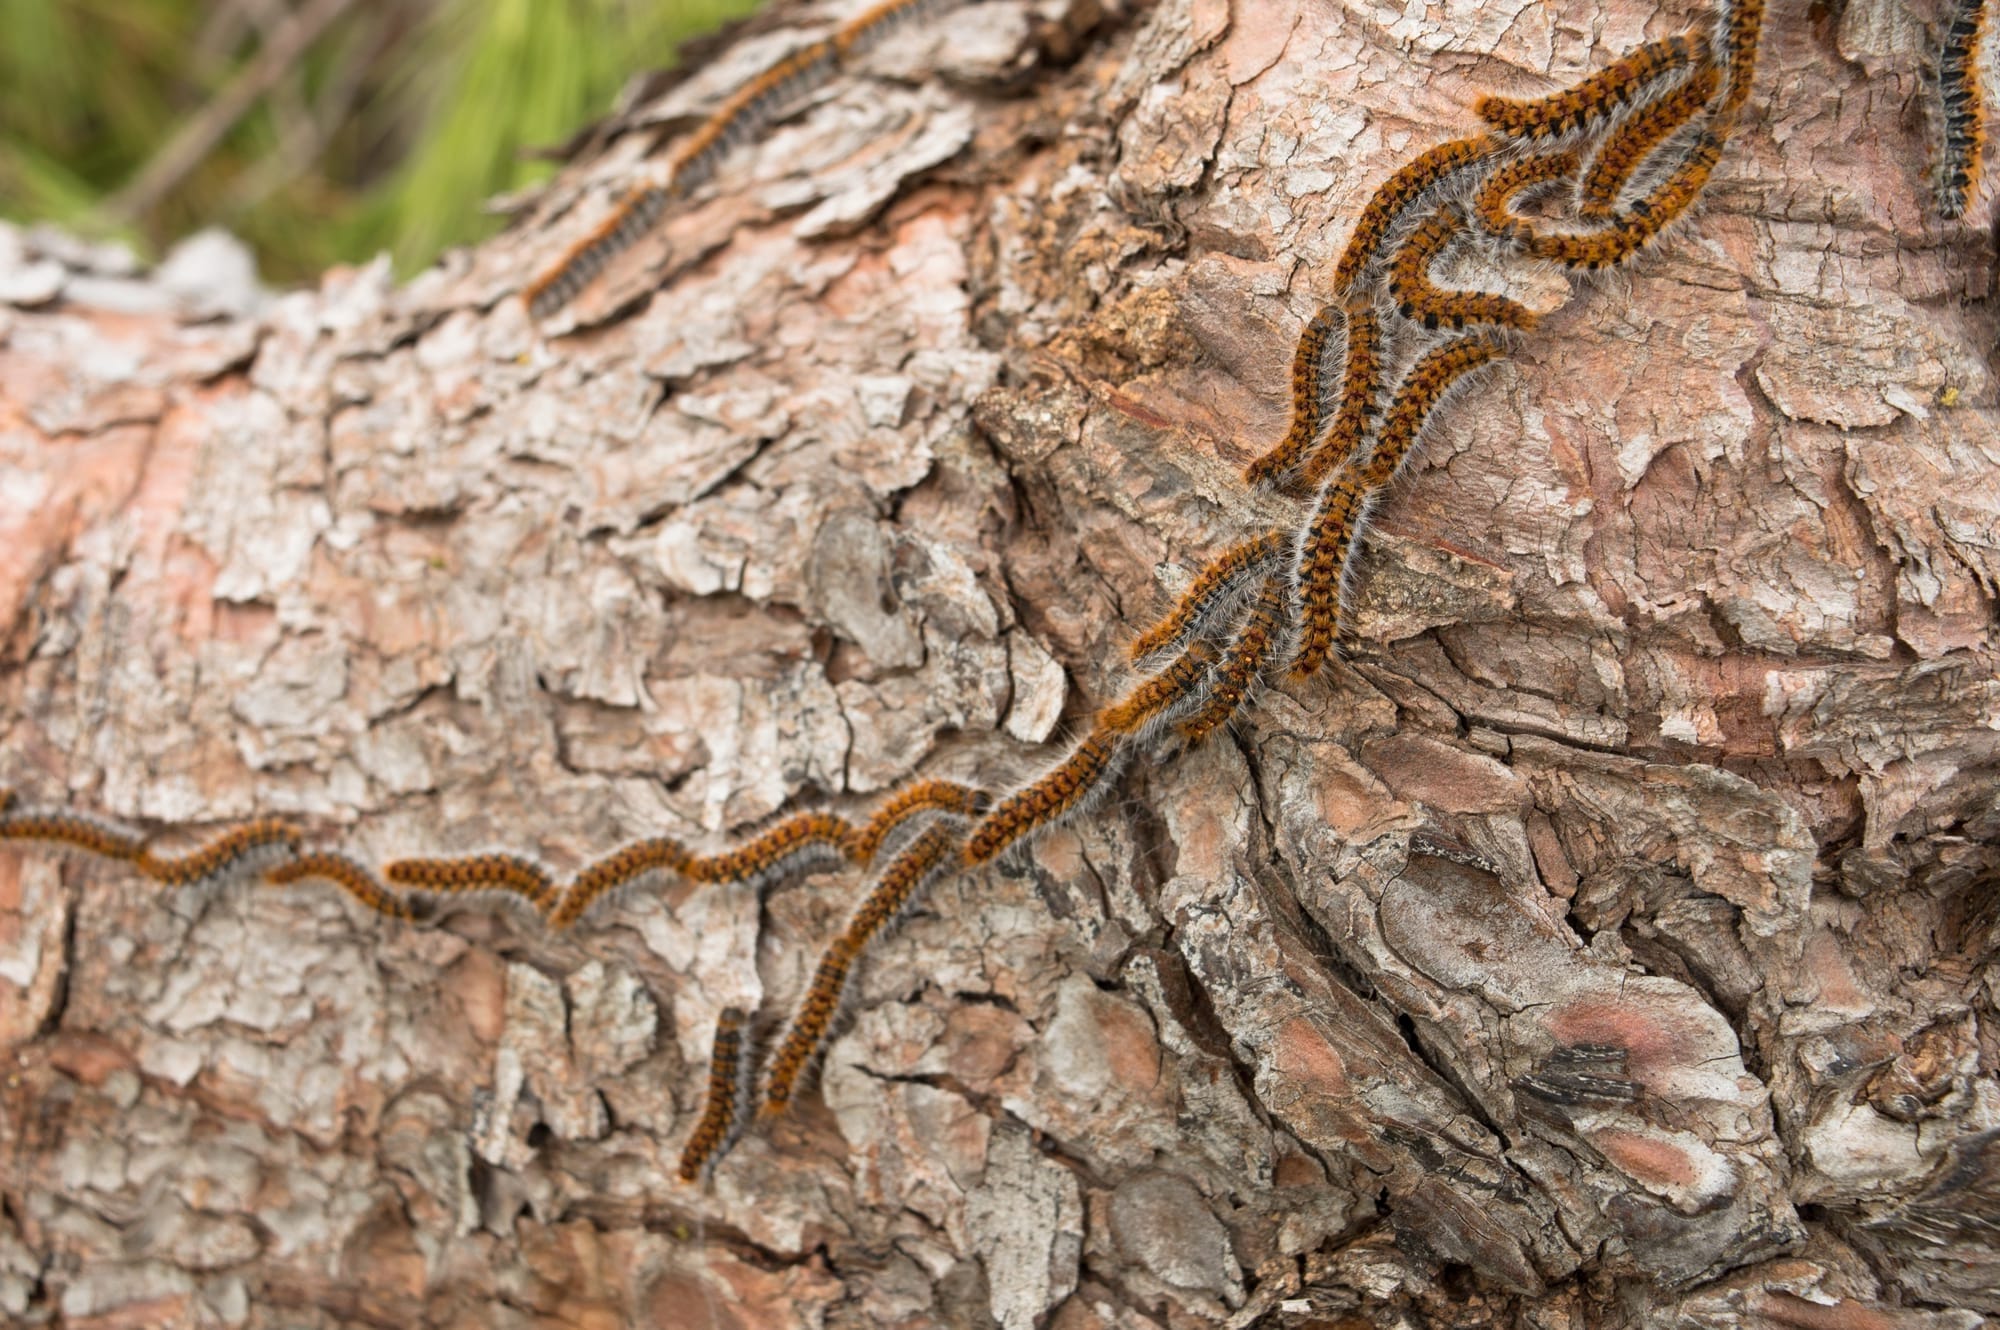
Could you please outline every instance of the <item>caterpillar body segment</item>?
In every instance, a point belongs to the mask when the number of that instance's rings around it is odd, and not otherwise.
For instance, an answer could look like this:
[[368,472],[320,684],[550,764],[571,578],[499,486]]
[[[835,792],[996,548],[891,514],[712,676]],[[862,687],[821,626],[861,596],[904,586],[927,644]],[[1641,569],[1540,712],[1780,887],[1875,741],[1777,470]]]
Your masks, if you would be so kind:
[[731,1007],[720,1013],[712,1045],[710,1065],[702,1113],[681,1152],[677,1171],[681,1182],[693,1184],[707,1179],[743,1132],[753,1106],[755,1079],[755,1056],[750,1044],[750,1015],[746,1010]]
[[1492,95],[1481,98],[1474,110],[1493,129],[1512,138],[1533,140],[1556,138],[1603,124],[1657,81],[1708,57],[1708,40],[1700,33],[1686,33],[1646,44],[1572,86],[1540,98],[1521,100]]
[[763,894],[787,882],[846,861],[855,829],[843,818],[830,812],[814,811],[794,815],[735,850],[693,858],[683,871],[691,881],[706,884],[744,884]]
[[1962,217],[1978,183],[1988,135],[1988,114],[1981,88],[1980,51],[1989,23],[1990,0],[1959,0],[1942,43],[1937,78],[1939,100],[1940,138],[1936,168],[1936,211],[1946,219]]
[[964,824],[957,819],[930,825],[885,867],[876,884],[851,918],[847,930],[866,946],[900,923],[922,892],[943,875],[958,866],[958,853],[964,842]]
[[87,813],[12,807],[12,792],[8,791],[0,813],[0,842],[38,842],[119,862],[136,863],[142,857],[145,841],[140,834],[111,821]]
[[1524,332],[1534,329],[1537,314],[1511,298],[1483,291],[1464,291],[1441,288],[1431,280],[1431,267],[1453,242],[1468,232],[1466,217],[1457,206],[1446,204],[1433,211],[1399,247],[1389,267],[1389,288],[1402,316],[1430,330],[1445,328],[1459,330],[1471,323],[1492,323]]
[[545,914],[558,898],[555,880],[544,865],[528,857],[504,853],[485,853],[452,857],[419,857],[392,861],[383,867],[383,876],[395,886],[441,898],[497,893],[504,899],[522,902],[538,914]]
[[1295,472],[1320,430],[1323,417],[1323,366],[1326,351],[1345,325],[1345,310],[1336,303],[1324,304],[1303,331],[1295,348],[1291,377],[1293,413],[1286,436],[1274,447],[1252,462],[1243,474],[1247,484],[1255,485],[1270,483]]
[[1572,268],[1595,269],[1618,265],[1631,259],[1663,234],[1666,228],[1688,210],[1706,185],[1727,143],[1712,123],[1698,134],[1686,155],[1644,195],[1631,201],[1603,230],[1584,232],[1539,231],[1518,223],[1512,239],[1527,254]]
[[1533,232],[1533,225],[1514,212],[1513,201],[1523,193],[1573,179],[1582,164],[1574,149],[1563,149],[1552,152],[1517,158],[1493,171],[1474,194],[1473,210],[1483,229],[1495,236],[1521,246]]
[[1088,804],[1119,769],[1130,747],[1127,736],[1099,726],[1081,741],[1062,762],[1031,784],[1001,800],[994,810],[976,825],[962,855],[966,867],[979,867],[1033,834],[1060,824]]
[[262,879],[269,886],[284,887],[308,880],[328,881],[374,912],[401,921],[413,921],[419,917],[411,901],[384,886],[367,867],[347,855],[331,852],[308,852],[266,869]]
[[1703,60],[1674,88],[1633,111],[1606,135],[1578,188],[1577,212],[1586,222],[1605,223],[1615,219],[1620,197],[1641,166],[1668,140],[1690,123],[1714,98],[1721,85],[1722,71],[1712,60]]
[[224,831],[199,848],[181,855],[159,855],[148,845],[133,861],[141,874],[167,887],[189,887],[217,882],[297,855],[302,838],[295,825],[278,818],[258,818]]
[[522,292],[530,313],[536,320],[547,320],[577,297],[619,254],[632,247],[664,217],[667,208],[711,179],[724,156],[769,126],[785,108],[828,81],[843,64],[858,58],[898,27],[953,0],[882,0],[859,13],[828,37],[790,53],[731,94],[671,155],[664,182],[632,190],[607,219]]
[[1206,701],[1179,726],[1184,739],[1191,745],[1202,742],[1238,712],[1274,657],[1281,655],[1293,616],[1291,583],[1288,574],[1274,573],[1267,577],[1261,593],[1214,671]]
[[1365,272],[1375,263],[1394,224],[1404,212],[1454,176],[1489,161],[1505,147],[1505,139],[1489,134],[1445,142],[1428,150],[1390,176],[1365,205],[1338,263],[1334,280],[1336,292],[1345,300]]
[[661,875],[685,876],[694,857],[678,839],[658,837],[632,842],[595,861],[576,875],[562,892],[550,898],[545,906],[548,925],[558,931],[568,930],[598,906],[642,882]]
[[881,0],[869,7],[839,29],[831,40],[840,58],[849,59],[866,52],[906,23],[941,8],[955,0]]
[[1346,467],[1325,489],[1318,512],[1302,537],[1297,566],[1302,617],[1301,644],[1293,663],[1293,677],[1303,679],[1318,671],[1341,639],[1342,586],[1353,542],[1363,526],[1371,499],[1394,478],[1438,405],[1467,374],[1504,355],[1504,345],[1491,333],[1457,338],[1437,346],[1420,358],[1405,376],[1385,417],[1376,446],[1364,461]]
[[1714,118],[1726,134],[1747,102],[1753,87],[1767,0],[1728,0],[1718,22],[1718,40],[1725,72],[1724,90]]
[[783,1038],[772,1055],[766,1071],[762,1115],[780,1115],[789,1105],[802,1078],[830,1041],[852,974],[866,948],[893,928],[924,888],[958,865],[963,832],[948,821],[927,826],[882,872],[873,888],[841,933],[827,948]]
[[1216,646],[1207,640],[1196,640],[1167,667],[1136,684],[1128,693],[1099,712],[1094,726],[1097,730],[1122,736],[1132,742],[1143,743],[1159,729],[1200,702],[1220,657]]
[[1211,560],[1182,594],[1172,611],[1132,642],[1129,655],[1134,662],[1143,664],[1168,653],[1184,650],[1188,643],[1209,632],[1214,622],[1234,611],[1253,585],[1255,576],[1279,558],[1285,549],[1286,532],[1273,529],[1233,545]]
[[1344,464],[1365,439],[1374,417],[1378,415],[1384,346],[1380,321],[1370,302],[1356,302],[1349,307],[1346,358],[1339,406],[1312,448],[1292,490],[1304,496],[1316,493],[1327,477]]
[[892,794],[864,824],[854,829],[844,847],[847,858],[858,866],[868,867],[888,843],[912,823],[926,816],[983,817],[992,807],[992,797],[987,791],[947,780],[921,779],[908,784]]
[[678,192],[671,182],[667,185],[643,185],[628,192],[601,223],[566,252],[562,258],[523,289],[523,300],[534,320],[547,320],[573,301],[617,256],[637,243],[663,216]]

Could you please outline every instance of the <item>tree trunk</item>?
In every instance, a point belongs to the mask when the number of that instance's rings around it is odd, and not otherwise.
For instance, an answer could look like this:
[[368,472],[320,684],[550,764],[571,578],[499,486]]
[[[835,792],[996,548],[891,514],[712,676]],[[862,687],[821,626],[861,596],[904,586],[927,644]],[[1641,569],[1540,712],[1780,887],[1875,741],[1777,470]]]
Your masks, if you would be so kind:
[[[674,1178],[723,1007],[787,1011],[860,887],[835,873],[772,894],[683,889],[630,899],[568,935],[472,909],[425,928],[378,919],[328,889],[160,893],[113,867],[0,854],[0,1313],[23,1325],[550,1326],[1747,1325],[1965,1327],[2000,1309],[2000,681],[2000,453],[1992,233],[1925,219],[1927,9],[1778,3],[1749,115],[1694,216],[1620,276],[1588,282],[1438,424],[1361,559],[1359,646],[1320,680],[1265,690],[1225,736],[1127,775],[1115,798],[996,869],[947,878],[866,960],[817,1084],[692,1188]],[[377,264],[241,314],[214,288],[37,235],[0,234],[0,778],[28,796],[192,834],[258,813],[288,814],[369,861],[489,847],[537,854],[564,871],[641,834],[723,845],[784,808],[850,809],[919,771],[1007,788],[1035,774],[1130,676],[1124,649],[1213,550],[1298,511],[1246,492],[1241,466],[1284,432],[1291,350],[1370,191],[1424,147],[1470,130],[1478,91],[1543,92],[1702,17],[1688,5],[1343,7],[1326,0],[982,0],[902,33],[746,149],[551,326],[532,325],[514,293],[597,221],[671,131],[849,6],[780,5],[604,133],[506,235],[397,289]],[[1546,310],[1568,287],[1544,271],[1524,276]]]

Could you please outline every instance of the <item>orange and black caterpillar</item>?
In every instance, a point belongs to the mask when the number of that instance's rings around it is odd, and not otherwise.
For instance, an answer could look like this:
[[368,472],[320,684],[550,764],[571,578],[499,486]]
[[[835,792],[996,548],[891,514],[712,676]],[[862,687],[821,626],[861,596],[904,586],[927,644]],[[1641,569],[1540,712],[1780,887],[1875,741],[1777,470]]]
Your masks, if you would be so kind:
[[1705,56],[1676,87],[1641,106],[1615,126],[1595,153],[1578,191],[1577,212],[1582,219],[1598,224],[1614,219],[1622,193],[1641,167],[1662,144],[1692,121],[1714,97],[1723,78],[1720,69]]
[[294,857],[303,838],[292,823],[276,818],[258,818],[218,834],[203,846],[181,855],[160,855],[149,844],[133,861],[142,874],[169,887],[185,887],[218,881],[265,864]]
[[1327,476],[1337,470],[1363,441],[1379,408],[1378,400],[1383,369],[1383,340],[1380,321],[1370,301],[1356,300],[1349,305],[1346,361],[1338,409],[1314,444],[1291,491],[1303,495],[1315,494]]
[[1476,104],[1476,112],[1492,129],[1516,138],[1541,139],[1557,137],[1603,124],[1658,80],[1707,57],[1707,42],[1697,34],[1683,34],[1646,44],[1571,87],[1542,98],[1523,101],[1489,94]]
[[1485,135],[1445,142],[1432,148],[1392,174],[1366,203],[1336,267],[1333,286],[1343,300],[1378,257],[1383,243],[1400,215],[1452,177],[1490,161],[1504,146],[1505,141],[1496,135]]
[[1469,232],[1464,214],[1456,205],[1442,205],[1429,215],[1398,249],[1388,269],[1391,295],[1403,317],[1422,324],[1426,329],[1463,329],[1468,323],[1492,323],[1524,332],[1533,330],[1538,317],[1531,309],[1507,297],[1483,291],[1446,290],[1431,282],[1431,266],[1455,240]]
[[499,892],[520,898],[539,914],[550,907],[558,891],[549,869],[528,857],[511,854],[487,853],[452,857],[421,857],[396,860],[384,865],[383,874],[387,881],[402,889],[442,897],[458,896],[473,893]]
[[1210,630],[1216,620],[1237,608],[1255,576],[1279,558],[1284,549],[1286,532],[1273,529],[1228,547],[1204,567],[1168,614],[1134,640],[1129,649],[1132,660],[1141,662],[1182,649],[1191,641]]
[[1292,619],[1291,586],[1288,575],[1274,573],[1266,578],[1264,589],[1214,669],[1206,701],[1179,726],[1184,739],[1192,745],[1203,741],[1238,712],[1248,698],[1251,689],[1262,676],[1273,656],[1281,652]]
[[827,948],[785,1034],[766,1069],[762,1112],[767,1116],[781,1113],[789,1104],[800,1079],[826,1045],[843,1002],[847,984],[864,949],[898,921],[921,890],[954,865],[962,833],[947,822],[927,827],[884,869],[876,885],[843,930]]
[[1300,647],[1292,665],[1294,678],[1307,678],[1321,667],[1341,638],[1341,614],[1350,549],[1366,518],[1367,508],[1402,466],[1436,407],[1465,375],[1505,353],[1502,344],[1490,335],[1457,338],[1429,351],[1406,375],[1385,418],[1378,443],[1365,461],[1350,465],[1325,488],[1317,513],[1301,540],[1297,575],[1304,622]]
[[1338,304],[1324,304],[1302,332],[1295,349],[1291,380],[1293,412],[1290,428],[1277,445],[1251,463],[1244,473],[1245,482],[1254,485],[1267,483],[1295,472],[1320,433],[1323,416],[1323,365],[1328,344],[1345,323],[1344,311]]
[[1987,25],[1988,0],[1960,0],[1942,43],[1937,79],[1940,102],[1941,140],[1936,171],[1936,211],[1951,220],[1962,216],[1978,183],[1987,135],[1987,115],[1981,89],[1980,50]]
[[709,1075],[702,1114],[682,1149],[677,1172],[683,1183],[695,1183],[709,1175],[744,1129],[751,1112],[755,1086],[755,1059],[749,1044],[750,1013],[738,1008],[729,1008],[720,1013],[712,1045]]
[[843,61],[857,58],[896,27],[951,0],[880,0],[825,38],[791,53],[760,73],[730,96],[681,143],[669,161],[664,180],[632,188],[601,223],[523,289],[523,298],[533,318],[545,321],[571,302],[620,254],[634,245],[663,218],[668,208],[711,178],[724,155],[770,124],[779,112],[828,80]]

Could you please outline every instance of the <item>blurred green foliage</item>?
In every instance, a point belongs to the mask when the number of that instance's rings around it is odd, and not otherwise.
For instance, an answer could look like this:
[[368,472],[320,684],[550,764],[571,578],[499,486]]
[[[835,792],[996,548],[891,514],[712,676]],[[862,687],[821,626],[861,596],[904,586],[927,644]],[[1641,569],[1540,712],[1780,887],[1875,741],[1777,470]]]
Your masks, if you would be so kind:
[[[0,214],[16,220],[50,219],[83,233],[121,235],[154,252],[203,224],[225,225],[256,247],[267,280],[303,280],[332,262],[360,260],[389,248],[404,273],[421,267],[448,245],[475,241],[499,225],[483,208],[489,196],[530,185],[552,169],[524,154],[556,144],[607,110],[627,77],[672,63],[676,44],[754,9],[758,0],[0,0]],[[203,145],[183,155],[168,147],[178,141]]]

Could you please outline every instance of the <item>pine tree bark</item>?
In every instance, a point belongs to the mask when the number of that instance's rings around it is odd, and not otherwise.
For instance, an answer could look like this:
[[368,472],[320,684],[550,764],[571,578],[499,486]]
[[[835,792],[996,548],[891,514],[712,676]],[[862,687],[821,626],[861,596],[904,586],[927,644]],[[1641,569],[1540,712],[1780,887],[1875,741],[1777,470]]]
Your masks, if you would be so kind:
[[[1001,868],[948,880],[870,958],[815,1090],[692,1189],[673,1179],[724,1006],[787,1007],[856,893],[828,875],[758,902],[722,889],[633,899],[566,937],[478,911],[424,929],[379,921],[329,891],[157,893],[106,867],[0,853],[0,1313],[22,1325],[1137,1326],[1372,1324],[1970,1326],[2000,1309],[2000,675],[2000,450],[1992,232],[1926,220],[1921,82],[1931,11],[1853,0],[1773,9],[1753,111],[1695,217],[1622,276],[1586,284],[1442,423],[1375,530],[1363,565],[1361,647],[1322,681],[1266,691],[1226,738],[1128,776],[1115,800]],[[35,233],[0,236],[0,779],[31,796],[190,831],[278,812],[369,858],[496,847],[575,864],[645,833],[719,843],[787,807],[854,806],[919,770],[1005,786],[1037,770],[1128,676],[1123,649],[1209,552],[1288,511],[1245,493],[1240,467],[1283,431],[1291,348],[1370,189],[1418,150],[1468,129],[1477,91],[1540,92],[1698,18],[1688,5],[1343,7],[1326,0],[982,0],[900,36],[753,145],[547,328],[512,297],[642,171],[657,142],[828,20],[827,8],[781,3],[604,129],[505,235],[398,288],[376,264],[246,313],[215,289]]]

